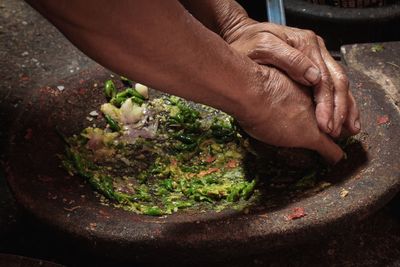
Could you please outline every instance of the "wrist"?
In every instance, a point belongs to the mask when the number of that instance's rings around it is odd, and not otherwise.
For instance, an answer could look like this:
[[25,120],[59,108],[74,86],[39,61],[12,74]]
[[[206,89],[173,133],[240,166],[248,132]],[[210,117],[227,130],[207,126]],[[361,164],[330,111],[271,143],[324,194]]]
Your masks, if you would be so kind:
[[217,4],[217,7],[214,8],[214,22],[216,26],[216,31],[223,39],[229,43],[230,36],[240,28],[245,25],[256,23],[256,21],[252,20],[248,15],[244,8],[234,1],[228,1],[224,4]]
[[[270,68],[253,63],[255,64],[248,66],[247,71],[242,73],[243,75],[241,78],[242,83],[230,90],[229,95],[230,95],[229,99],[230,103],[226,107],[224,111],[231,115],[243,126],[251,127],[251,126],[259,117],[268,117],[268,112],[270,104],[269,90],[267,86],[272,83],[269,80],[270,72]],[[260,111],[262,112],[262,116],[260,116]]]
[[238,14],[230,16],[221,28],[220,36],[229,44],[233,42],[240,36],[243,29],[251,25],[258,23],[258,22],[248,17],[247,14]]

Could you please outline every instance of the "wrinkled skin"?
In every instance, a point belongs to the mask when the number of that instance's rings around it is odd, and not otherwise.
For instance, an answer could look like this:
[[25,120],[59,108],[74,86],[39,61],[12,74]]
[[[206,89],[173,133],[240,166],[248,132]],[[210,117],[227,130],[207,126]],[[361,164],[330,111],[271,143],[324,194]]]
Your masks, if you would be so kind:
[[260,108],[253,109],[254,113],[251,119],[239,122],[246,132],[257,139],[277,146],[286,147],[293,147],[308,148],[316,151],[322,155],[329,163],[336,163],[342,158],[343,154],[342,150],[333,141],[333,140],[320,130],[317,123],[314,112],[315,108],[311,98],[311,93],[309,89],[296,83],[279,70],[272,68],[260,66],[260,70],[265,80],[261,80],[265,87],[259,86],[255,93],[259,102],[254,105]]
[[[329,112],[327,106],[333,108],[332,91],[334,82],[330,82],[327,88],[320,85],[325,78],[323,70],[314,82],[314,96],[317,101],[317,120],[315,114],[315,108],[309,90],[296,83],[281,71],[286,72],[299,82],[308,85],[299,73],[299,66],[284,69],[285,64],[281,64],[286,58],[297,59],[290,55],[290,51],[299,50],[302,56],[309,58],[308,63],[319,67],[313,55],[328,56],[310,44],[301,46],[302,40],[296,43],[295,34],[290,32],[282,34],[290,28],[278,29],[274,36],[272,24],[246,23],[244,19],[236,23],[224,23],[235,19],[234,10],[240,10],[235,1],[221,0],[194,0],[186,1],[195,9],[201,11],[197,15],[203,24],[193,16],[177,1],[154,0],[150,1],[130,0],[115,2],[104,0],[58,0],[30,0],[29,3],[45,16],[72,42],[85,53],[101,64],[113,71],[131,79],[154,88],[220,109],[235,117],[249,134],[266,143],[277,146],[306,148],[317,151],[331,163],[336,163],[342,158],[343,152],[328,136],[319,129],[323,112]],[[343,94],[349,96],[347,85],[341,95],[334,90],[338,108]],[[334,69],[335,65],[326,61],[327,68]],[[222,28],[230,29],[219,36],[215,32],[221,32]],[[270,50],[274,43],[280,44],[279,48]],[[348,116],[344,114],[342,120],[347,121]],[[282,71],[269,66],[264,65],[273,65]],[[289,50],[281,54],[285,47]],[[347,113],[349,105],[344,106]]]
[[359,113],[354,98],[349,90],[349,81],[343,69],[329,54],[322,39],[311,31],[298,29],[269,23],[261,23],[248,19],[244,19],[227,30],[224,37],[231,46],[239,52],[248,56],[259,64],[272,65],[287,73],[292,79],[306,86],[313,86],[315,109],[315,113],[319,128],[334,138],[347,134],[354,135],[360,131]]

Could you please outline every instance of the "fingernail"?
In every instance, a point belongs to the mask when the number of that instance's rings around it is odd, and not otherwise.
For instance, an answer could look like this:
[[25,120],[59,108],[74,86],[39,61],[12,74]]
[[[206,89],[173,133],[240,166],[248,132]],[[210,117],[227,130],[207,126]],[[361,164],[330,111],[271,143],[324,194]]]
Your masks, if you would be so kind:
[[332,119],[330,120],[329,121],[327,125],[327,129],[328,127],[329,132],[331,132],[333,128],[333,123]]
[[354,127],[358,130],[362,129],[361,128],[360,121],[358,120],[357,119],[354,123]]
[[314,84],[318,83],[318,82],[320,79],[320,75],[321,75],[319,70],[318,69],[314,67],[311,67],[305,72],[304,77],[305,79],[311,83]]

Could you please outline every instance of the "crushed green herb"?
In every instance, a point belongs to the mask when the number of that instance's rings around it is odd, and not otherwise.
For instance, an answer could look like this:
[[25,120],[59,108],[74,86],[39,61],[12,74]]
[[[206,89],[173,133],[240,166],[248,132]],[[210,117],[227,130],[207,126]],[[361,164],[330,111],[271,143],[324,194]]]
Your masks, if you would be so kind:
[[381,44],[374,44],[373,46],[372,44],[371,51],[375,53],[380,52],[384,50],[384,46]]
[[[123,89],[119,91],[112,80],[105,81],[104,92],[107,102],[100,107],[104,117],[105,127],[101,128],[88,127],[79,134],[66,139],[60,132],[62,137],[68,144],[62,160],[64,167],[70,175],[77,174],[81,176],[97,191],[117,206],[136,213],[157,216],[173,213],[183,209],[191,209],[199,211],[211,210],[220,211],[228,208],[245,209],[257,200],[265,201],[265,196],[288,195],[292,192],[318,187],[324,188],[330,184],[321,180],[329,171],[329,167],[314,153],[304,161],[296,154],[282,154],[285,150],[268,146],[266,154],[256,150],[264,145],[251,146],[251,140],[241,133],[230,116],[207,106],[191,103],[174,96],[163,96],[150,100],[148,96],[148,88],[122,77]],[[356,140],[351,138],[340,141],[339,145],[344,148],[353,144]],[[297,163],[295,167],[289,167],[288,163]]]
[[68,172],[78,174],[86,179],[93,188],[125,209],[136,213],[157,216],[168,214],[190,207],[204,209],[211,207],[217,210],[238,206],[253,195],[256,183],[255,177],[247,177],[243,168],[243,160],[248,152],[248,142],[237,130],[231,117],[223,113],[207,107],[197,109],[178,97],[162,97],[148,100],[146,88],[137,84],[132,88],[133,83],[123,77],[123,84],[128,87],[118,93],[112,80],[106,81],[104,88],[105,95],[109,101],[101,107],[106,123],[106,128],[86,128],[79,134],[68,139],[69,144],[63,163]]

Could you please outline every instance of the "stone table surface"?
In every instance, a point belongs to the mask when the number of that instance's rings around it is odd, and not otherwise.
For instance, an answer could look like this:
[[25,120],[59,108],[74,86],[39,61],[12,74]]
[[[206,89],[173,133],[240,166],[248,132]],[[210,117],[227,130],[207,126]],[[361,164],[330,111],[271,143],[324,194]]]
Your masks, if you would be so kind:
[[[4,151],[8,138],[8,131],[19,110],[27,90],[31,88],[38,88],[51,84],[62,83],[63,79],[77,72],[94,67],[98,65],[84,55],[72,45],[51,25],[25,3],[18,0],[1,0],[0,6],[0,160],[4,160]],[[217,264],[225,266],[370,266],[400,266],[400,197],[398,194],[395,199],[379,212],[361,223],[316,243],[308,243],[298,246],[241,259],[222,259],[223,263]],[[8,188],[5,179],[3,169],[0,169],[0,253],[15,254],[50,260],[70,266],[86,266],[90,264],[113,266],[114,263],[101,258],[95,259],[70,246],[69,242],[42,225],[19,208]],[[372,44],[346,46],[343,51],[345,62],[351,67],[349,74],[352,84],[357,86],[367,83],[379,90],[386,90],[394,105],[399,104],[400,72],[400,43],[386,43],[382,51],[371,53]],[[366,80],[364,74],[371,78]]]

